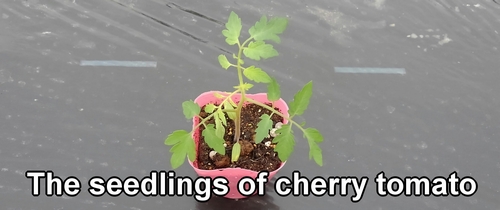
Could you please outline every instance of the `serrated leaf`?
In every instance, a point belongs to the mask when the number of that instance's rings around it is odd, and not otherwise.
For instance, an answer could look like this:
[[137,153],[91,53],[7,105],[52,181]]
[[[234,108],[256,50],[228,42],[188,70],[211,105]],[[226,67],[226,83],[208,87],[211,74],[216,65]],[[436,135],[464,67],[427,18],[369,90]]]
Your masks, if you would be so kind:
[[243,88],[245,91],[248,90],[254,86],[253,84],[248,83],[244,83],[244,84],[236,86],[233,87],[237,89]]
[[323,166],[322,150],[321,149],[314,141],[308,140],[309,145],[310,149],[309,154],[309,159],[314,159],[314,160],[319,166]]
[[[224,104],[224,109],[227,110],[229,110],[234,109],[234,108],[229,101],[230,100],[225,100],[223,106]],[[229,118],[234,120],[236,116],[236,114],[237,113],[233,112],[229,111],[231,112],[226,112],[226,114],[227,114]]]
[[251,66],[243,70],[243,72],[244,76],[248,79],[258,83],[270,83],[272,79],[271,78],[266,72],[261,69],[254,66]]
[[209,147],[215,150],[216,152],[220,154],[225,155],[225,147],[222,145],[224,144],[224,140],[223,139],[218,137],[215,132],[215,128],[213,124],[208,124],[202,133],[203,136],[205,141]]
[[243,52],[245,56],[251,59],[259,61],[261,58],[265,59],[273,57],[278,55],[278,53],[271,44],[267,44],[263,41],[257,41],[253,42],[253,41],[249,43],[247,47],[243,49]]
[[216,114],[216,117],[220,119],[220,120],[224,126],[227,126],[227,123],[226,118],[223,111],[220,108],[218,111],[217,109],[215,116]]
[[222,68],[226,69],[227,70],[231,64],[230,63],[227,59],[225,55],[222,54],[218,56],[218,60]]
[[260,143],[265,137],[269,135],[269,130],[272,129],[273,125],[273,121],[272,121],[270,116],[266,114],[263,114],[260,118],[260,120],[258,124],[257,123],[257,127],[254,141],[255,141],[256,144]]
[[218,137],[223,139],[225,134],[225,129],[224,125],[223,125],[221,120],[217,117],[215,119],[215,132]]
[[277,143],[274,149],[278,154],[278,156],[282,161],[286,161],[290,156],[293,152],[295,144],[294,137],[292,133],[282,133],[280,134],[274,138],[273,143],[275,139]]
[[206,111],[204,112],[211,113],[215,110],[216,106],[214,104],[210,103],[206,105],[204,109]]
[[175,131],[174,131],[170,134],[169,134],[165,140],[165,145],[174,145],[181,141],[185,141],[187,138],[191,138],[191,134],[184,130],[177,130]]
[[184,163],[187,154],[189,159],[193,161],[196,158],[195,145],[191,135],[187,131],[179,130],[174,132],[166,138],[165,144],[170,145],[175,144],[170,150],[172,154],[171,161],[170,159],[171,164],[174,169],[178,167]]
[[232,150],[231,161],[234,162],[238,160],[241,152],[241,146],[238,142],[233,145]]
[[268,23],[266,16],[262,16],[260,20],[261,21],[256,22],[256,24],[249,29],[249,33],[253,39],[259,41],[272,40],[276,42],[276,43],[280,43],[280,39],[278,35],[282,33],[286,28],[289,21],[285,18],[271,18]]
[[226,37],[226,41],[229,45],[233,45],[239,43],[238,37],[239,38],[242,27],[241,20],[238,16],[237,14],[232,11],[230,15],[226,24],[225,23],[226,29],[222,30],[222,34]]
[[268,83],[268,86],[267,99],[272,102],[279,100],[281,96],[280,97],[281,92],[280,91],[280,87],[279,85],[275,79],[271,77],[271,81],[272,82]]
[[273,143],[276,143],[276,147],[274,147],[274,151],[278,152],[278,157],[279,157],[281,161],[286,161],[290,156],[293,152],[293,149],[295,145],[295,142],[291,125],[289,124],[284,124],[286,125],[282,125],[280,129],[276,130],[277,136],[273,138]]
[[186,101],[182,103],[183,112],[186,118],[189,119],[190,119],[199,114],[201,109],[200,106],[191,100],[190,101]]
[[213,93],[214,97],[215,97],[219,99],[224,98],[224,96],[218,92],[215,92]]
[[308,128],[304,130],[304,138],[305,138],[310,141],[316,142],[318,143],[323,142],[323,137],[322,135],[317,129],[313,128]]
[[289,115],[292,117],[296,115],[301,115],[307,108],[309,104],[310,98],[312,95],[312,81],[310,81],[299,91],[295,94],[294,99],[289,105]]
[[293,134],[293,132],[291,128],[291,125],[289,124],[285,124],[280,128],[275,131],[275,132],[277,135],[273,140],[272,142],[275,143],[279,143],[279,142],[282,138],[278,136],[283,136],[280,134],[287,134],[285,133],[292,134]]

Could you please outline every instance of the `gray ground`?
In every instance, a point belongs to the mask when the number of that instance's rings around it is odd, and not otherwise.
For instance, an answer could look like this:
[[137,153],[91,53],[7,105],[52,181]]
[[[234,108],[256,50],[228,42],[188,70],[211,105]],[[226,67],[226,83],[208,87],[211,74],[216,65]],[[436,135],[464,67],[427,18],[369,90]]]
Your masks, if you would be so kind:
[[[196,3],[188,1],[88,0],[19,0],[4,2],[0,7],[0,195],[0,209],[313,209],[500,209],[500,99],[497,92],[499,85],[500,6],[491,1],[420,1],[350,0],[334,1],[321,0],[309,1],[205,1]],[[270,187],[266,196],[237,201],[215,198],[205,203],[196,202],[193,197],[92,196],[86,191],[88,180],[94,176],[145,177],[153,170],[170,170],[168,147],[162,143],[166,135],[175,129],[187,129],[190,125],[182,115],[180,103],[208,90],[231,90],[237,75],[221,69],[216,59],[219,54],[232,49],[225,44],[221,31],[230,11],[234,11],[242,17],[245,30],[263,15],[285,16],[290,19],[289,26],[277,48],[281,56],[259,63],[280,81],[283,98],[287,100],[308,81],[314,80],[314,97],[304,117],[309,125],[322,131],[325,137],[323,145],[325,165],[320,168],[308,159],[307,143],[299,137],[294,155],[277,176],[290,176],[295,169],[310,178],[317,176],[349,176],[370,178],[365,194],[359,203],[351,203],[352,188],[347,196],[316,196],[280,197]],[[381,197],[377,195],[374,179],[381,170],[389,177],[424,176],[431,178],[448,175],[456,171],[460,178],[470,176],[477,181],[477,191],[473,196]],[[76,176],[82,183],[82,192],[76,196],[33,197],[31,181],[25,177],[26,170],[51,170],[59,177]],[[157,62],[157,67],[102,67],[80,66],[82,60],[124,60]],[[406,74],[376,74],[336,73],[334,67],[404,68]],[[187,164],[176,171],[178,176],[197,176]],[[254,91],[266,90],[258,86]]]

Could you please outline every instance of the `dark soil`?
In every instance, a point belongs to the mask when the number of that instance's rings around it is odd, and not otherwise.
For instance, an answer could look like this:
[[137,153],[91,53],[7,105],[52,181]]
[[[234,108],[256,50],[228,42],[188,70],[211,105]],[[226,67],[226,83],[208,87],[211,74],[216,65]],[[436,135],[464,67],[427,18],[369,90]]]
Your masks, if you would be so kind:
[[[266,146],[264,142],[272,141],[273,137],[270,136],[266,138],[259,144],[255,144],[254,137],[258,122],[260,121],[260,116],[264,114],[271,115],[272,112],[258,105],[252,104],[247,104],[242,108],[241,119],[241,129],[240,142],[242,150],[238,161],[231,163],[232,148],[235,128],[233,120],[226,116],[227,124],[224,139],[227,145],[226,148],[226,153],[224,156],[220,154],[215,155],[213,160],[208,156],[212,150],[205,142],[204,137],[201,135],[205,126],[199,126],[200,138],[198,148],[198,167],[201,169],[207,170],[227,168],[242,168],[257,171],[261,171],[265,170],[269,171],[273,171],[279,168],[282,161],[278,158],[278,154],[274,150],[275,145]],[[283,118],[278,115],[272,115],[273,127],[278,122],[282,122]],[[205,106],[200,113],[200,117],[206,117],[209,115],[204,110]],[[208,124],[215,124],[213,117],[212,119],[208,120]]]

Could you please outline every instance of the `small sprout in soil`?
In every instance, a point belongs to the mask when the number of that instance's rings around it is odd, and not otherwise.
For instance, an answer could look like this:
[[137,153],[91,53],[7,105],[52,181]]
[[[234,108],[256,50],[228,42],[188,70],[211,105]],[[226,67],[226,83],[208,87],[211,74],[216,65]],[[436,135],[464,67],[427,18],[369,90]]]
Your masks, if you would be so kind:
[[[302,115],[307,108],[312,94],[312,81],[305,84],[294,96],[293,100],[288,104],[289,108],[288,113],[282,113],[274,107],[274,103],[281,98],[280,86],[275,78],[262,69],[254,65],[245,65],[244,58],[258,61],[278,56],[278,52],[271,43],[281,43],[280,34],[284,32],[288,24],[288,19],[279,17],[268,18],[264,16],[247,30],[249,37],[242,39],[242,25],[241,20],[236,13],[231,12],[222,32],[228,45],[238,47],[236,51],[230,57],[235,60],[229,61],[225,54],[219,55],[217,59],[222,68],[226,70],[232,67],[237,71],[238,82],[233,92],[218,92],[213,95],[222,101],[216,104],[210,103],[202,107],[191,100],[182,103],[183,115],[188,119],[198,119],[198,123],[190,131],[178,130],[171,133],[165,140],[166,145],[173,146],[170,150],[172,154],[171,163],[174,170],[185,162],[186,155],[192,162],[197,158],[195,144],[191,134],[200,130],[200,143],[211,148],[209,156],[216,168],[233,167],[239,162],[241,157],[260,157],[265,154],[273,157],[278,156],[279,160],[283,162],[287,160],[295,149],[295,139],[293,128],[300,130],[304,139],[309,143],[309,159],[313,159],[320,167],[323,163],[322,152],[318,144],[323,141],[323,136],[316,128],[304,128],[305,124],[300,124],[293,120],[294,117]],[[254,100],[246,95],[256,82],[267,85],[267,99],[271,103],[267,104]],[[258,106],[255,111],[260,117],[257,122],[245,122],[241,111],[250,104]],[[276,117],[288,121],[288,123],[276,122]],[[241,95],[238,101],[232,101],[235,94]],[[264,148],[272,148],[272,150],[260,150]],[[255,130],[244,130],[250,127]]]

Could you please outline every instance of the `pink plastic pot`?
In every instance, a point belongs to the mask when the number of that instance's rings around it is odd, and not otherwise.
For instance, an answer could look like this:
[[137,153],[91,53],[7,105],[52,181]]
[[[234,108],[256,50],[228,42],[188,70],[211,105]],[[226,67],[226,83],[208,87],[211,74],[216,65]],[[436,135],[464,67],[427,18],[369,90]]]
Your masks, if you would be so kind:
[[[198,163],[196,159],[194,162],[189,161],[190,164],[199,176],[206,177],[210,177],[213,179],[216,177],[225,177],[229,181],[228,185],[230,192],[224,197],[232,199],[239,199],[249,197],[243,195],[239,193],[237,186],[238,182],[244,177],[248,176],[254,179],[258,176],[258,172],[240,168],[230,168],[210,170],[203,170],[198,168]],[[220,92],[216,91],[210,91],[201,94],[193,101],[201,107],[209,103],[218,104],[224,99],[219,99],[214,96],[215,92],[221,93],[223,95],[227,95],[227,93]],[[260,93],[258,94],[246,94],[246,98],[250,98],[263,103],[269,103],[266,93]],[[288,106],[284,100],[280,99],[278,101],[274,102],[275,106],[284,114],[288,117]],[[197,128],[193,135],[193,139],[195,140],[196,150],[198,150],[199,138],[200,134]],[[280,166],[277,170],[269,172],[268,181],[284,166],[286,162],[282,162]],[[231,97],[236,104],[240,101],[241,96],[240,94],[236,94]],[[200,121],[196,116],[193,120],[193,127]],[[286,124],[287,120],[285,119],[283,123]]]

